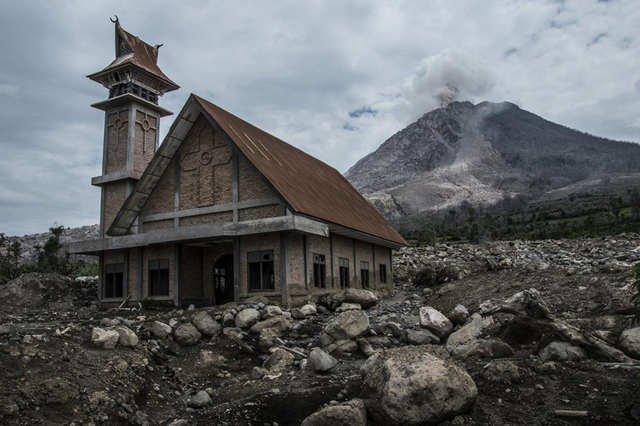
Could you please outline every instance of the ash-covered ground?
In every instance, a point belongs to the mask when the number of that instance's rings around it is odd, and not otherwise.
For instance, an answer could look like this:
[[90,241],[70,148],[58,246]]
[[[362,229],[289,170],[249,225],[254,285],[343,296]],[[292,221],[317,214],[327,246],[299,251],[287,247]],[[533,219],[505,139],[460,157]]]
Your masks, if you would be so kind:
[[640,260],[640,235],[628,234],[613,237],[567,241],[508,242],[404,249],[394,258],[395,295],[377,300],[364,290],[313,300],[303,307],[285,310],[256,299],[247,304],[185,310],[96,310],[95,279],[72,280],[54,275],[28,274],[0,287],[0,425],[301,425],[431,424],[460,425],[636,425],[640,420],[640,330],[632,327],[631,282],[619,278]]

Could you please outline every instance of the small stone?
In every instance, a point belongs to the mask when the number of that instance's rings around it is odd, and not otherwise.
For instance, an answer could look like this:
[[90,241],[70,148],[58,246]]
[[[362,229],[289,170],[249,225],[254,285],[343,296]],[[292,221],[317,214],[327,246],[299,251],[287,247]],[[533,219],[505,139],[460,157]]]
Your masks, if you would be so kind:
[[171,326],[168,325],[159,321],[154,321],[151,331],[154,336],[159,339],[163,339],[171,334],[172,330]]
[[291,317],[294,319],[301,320],[302,320],[306,318],[306,315],[298,308],[294,308],[290,310]]
[[92,332],[92,340],[93,344],[103,349],[113,349],[117,344],[120,337],[119,333],[114,330],[107,330],[97,327],[95,327]]
[[260,312],[252,308],[248,308],[243,310],[238,313],[235,319],[235,323],[236,327],[243,329],[250,328],[260,319]]
[[317,315],[317,310],[315,306],[310,304],[308,304],[301,307],[300,310],[305,316],[308,316]]
[[193,346],[197,344],[200,340],[202,335],[200,333],[192,324],[188,323],[184,323],[177,327],[174,333],[174,338],[179,345],[186,346]]
[[337,360],[335,358],[318,348],[315,348],[311,350],[307,359],[307,368],[314,371],[319,372],[324,372],[328,371],[333,368],[337,364]]
[[204,390],[202,390],[188,400],[187,405],[192,408],[202,408],[213,403],[208,393]]
[[195,325],[199,332],[206,336],[210,337],[222,334],[223,330],[222,325],[217,322],[206,312],[200,312],[195,315],[192,322]]
[[125,326],[119,326],[115,328],[119,335],[119,339],[118,343],[123,346],[128,347],[133,347],[137,346],[138,342],[138,338],[135,332]]

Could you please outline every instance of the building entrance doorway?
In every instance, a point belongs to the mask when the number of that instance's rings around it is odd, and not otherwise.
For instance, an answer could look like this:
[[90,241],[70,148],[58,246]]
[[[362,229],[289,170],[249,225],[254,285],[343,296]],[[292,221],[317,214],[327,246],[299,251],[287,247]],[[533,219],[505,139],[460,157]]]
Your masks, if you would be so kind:
[[228,254],[221,257],[216,263],[213,270],[214,302],[215,304],[219,305],[234,301],[234,295],[233,254]]

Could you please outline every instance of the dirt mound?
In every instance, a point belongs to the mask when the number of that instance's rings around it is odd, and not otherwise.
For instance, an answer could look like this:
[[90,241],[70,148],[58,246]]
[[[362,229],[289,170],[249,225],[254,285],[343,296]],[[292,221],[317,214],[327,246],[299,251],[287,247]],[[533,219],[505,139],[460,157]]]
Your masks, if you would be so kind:
[[32,273],[28,273],[17,278],[0,287],[0,305],[24,307],[38,307],[46,305],[49,306],[53,303],[61,307],[71,307],[71,300],[69,296],[73,281],[69,278],[58,274]]

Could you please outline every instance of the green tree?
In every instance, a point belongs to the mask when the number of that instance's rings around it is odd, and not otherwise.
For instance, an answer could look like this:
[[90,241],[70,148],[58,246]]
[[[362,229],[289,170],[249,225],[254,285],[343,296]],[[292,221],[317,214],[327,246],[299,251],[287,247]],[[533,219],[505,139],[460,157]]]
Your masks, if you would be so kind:
[[49,229],[51,235],[42,247],[36,247],[38,251],[37,269],[42,272],[54,272],[67,275],[70,272],[69,253],[60,254],[63,247],[60,238],[64,231],[64,226],[58,226],[55,225]]
[[639,188],[634,188],[630,196],[630,202],[632,210],[634,217],[639,218],[640,218],[640,190],[637,189]]
[[640,324],[640,262],[632,267],[630,272],[626,274],[622,277],[622,281],[628,278],[632,278],[634,280],[632,284],[634,289],[634,293],[632,297],[631,296],[631,301],[634,305],[635,313],[634,322],[633,320],[634,325]]

